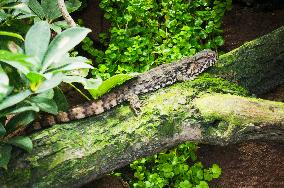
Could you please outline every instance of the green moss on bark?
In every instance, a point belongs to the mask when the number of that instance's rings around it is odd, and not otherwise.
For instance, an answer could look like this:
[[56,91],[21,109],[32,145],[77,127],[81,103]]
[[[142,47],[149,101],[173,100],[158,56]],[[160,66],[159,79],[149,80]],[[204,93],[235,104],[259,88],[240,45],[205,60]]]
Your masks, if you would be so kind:
[[[181,83],[160,90],[154,93],[143,96],[143,101],[142,113],[137,116],[134,115],[128,105],[124,104],[108,112],[98,116],[66,124],[56,125],[50,129],[34,134],[32,137],[35,147],[31,154],[23,153],[18,153],[17,157],[13,159],[9,168],[14,170],[5,172],[5,179],[0,179],[0,182],[10,187],[15,187],[14,180],[23,178],[22,174],[27,174],[24,181],[18,181],[16,186],[27,187],[31,184],[38,187],[60,186],[64,182],[69,185],[92,173],[100,170],[104,164],[108,165],[110,158],[117,158],[123,155],[128,148],[134,147],[139,150],[143,151],[143,145],[138,144],[132,145],[132,143],[149,143],[155,140],[162,140],[167,139],[179,134],[182,129],[181,125],[185,122],[196,122],[200,118],[196,113],[191,102],[195,98],[207,88],[209,92],[218,91],[235,93],[234,89],[236,86],[222,79],[210,77],[208,75],[191,82]],[[135,156],[129,156],[130,159]],[[245,90],[238,89],[245,92]]]
[[[19,151],[14,151],[8,171],[0,171],[0,187],[66,187],[78,185],[82,182],[87,182],[102,173],[110,171],[140,157],[145,156],[186,140],[195,140],[207,143],[222,144],[227,144],[229,138],[233,143],[241,139],[233,136],[247,136],[251,132],[251,128],[255,128],[254,123],[258,124],[262,122],[271,123],[280,121],[283,116],[283,106],[279,103],[272,103],[256,99],[250,99],[225,95],[224,99],[233,99],[241,101],[242,105],[258,109],[255,113],[238,106],[232,102],[224,103],[221,93],[227,93],[247,96],[248,92],[242,88],[217,77],[221,77],[234,82],[257,94],[262,93],[279,84],[284,83],[284,79],[281,75],[284,71],[283,55],[284,43],[284,26],[276,31],[251,43],[246,44],[238,49],[220,57],[218,64],[207,73],[191,82],[181,83],[144,96],[144,102],[141,115],[135,116],[128,106],[124,104],[101,115],[78,121],[71,122],[67,124],[56,125],[51,128],[33,135],[34,150],[30,154]],[[283,132],[277,130],[271,133],[263,132],[260,136],[266,136],[278,139],[277,135],[283,136]],[[228,104],[234,109],[239,109],[245,112],[228,110]],[[247,113],[255,114],[251,117]],[[226,110],[221,110],[221,105]],[[220,113],[215,112],[220,108]],[[255,134],[252,138],[258,138]],[[268,116],[263,115],[264,111]]]
[[193,103],[199,110],[202,116],[206,119],[211,121],[215,121],[217,120],[226,122],[231,125],[238,126],[245,126],[250,123],[255,124],[259,124],[269,122],[273,124],[277,124],[283,122],[284,112],[284,104],[280,102],[276,102],[259,99],[243,97],[226,94],[215,94],[211,95],[204,95],[196,99]]

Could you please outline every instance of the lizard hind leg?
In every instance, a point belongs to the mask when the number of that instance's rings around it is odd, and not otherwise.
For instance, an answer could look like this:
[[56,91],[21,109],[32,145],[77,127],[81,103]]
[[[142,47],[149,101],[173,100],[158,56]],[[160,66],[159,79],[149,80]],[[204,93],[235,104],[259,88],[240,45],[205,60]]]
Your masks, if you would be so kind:
[[133,94],[135,93],[131,93],[127,95],[127,101],[129,101],[131,109],[133,110],[136,115],[140,115],[139,114],[141,111],[141,102],[138,96],[139,95]]

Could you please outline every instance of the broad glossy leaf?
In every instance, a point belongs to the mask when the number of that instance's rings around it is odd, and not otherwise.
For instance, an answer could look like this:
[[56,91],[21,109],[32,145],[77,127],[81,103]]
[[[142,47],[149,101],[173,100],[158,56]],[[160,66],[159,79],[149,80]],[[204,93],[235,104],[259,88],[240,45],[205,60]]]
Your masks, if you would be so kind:
[[7,166],[10,160],[11,156],[12,146],[7,144],[2,144],[4,145],[0,145],[0,168],[8,169],[7,168]]
[[0,35],[4,36],[8,36],[20,39],[20,40],[24,41],[24,38],[20,35],[16,33],[4,31],[0,31]]
[[6,130],[3,125],[4,124],[0,123],[0,137],[5,135],[6,134]]
[[45,15],[46,18],[51,21],[57,18],[61,17],[61,14],[58,7],[57,2],[56,0],[41,0],[41,5],[44,11]]
[[30,152],[32,151],[33,146],[32,142],[30,138],[26,136],[17,136],[19,137],[15,137],[9,140],[8,143],[15,146],[25,150],[25,151]]
[[41,74],[36,72],[29,72],[26,76],[31,83],[36,83],[40,82],[46,78]]
[[0,8],[0,24],[3,20],[4,22],[8,17],[10,15],[6,14],[3,10],[2,12]]
[[41,21],[36,23],[29,29],[29,30],[26,36],[25,41],[25,50],[26,54],[30,56],[34,56],[38,58],[41,63],[43,59],[45,54],[47,51],[51,35],[49,24],[45,21]]
[[53,25],[54,25],[61,28],[65,29],[70,28],[70,27],[66,21],[56,21],[58,22],[54,22]]
[[65,96],[59,87],[56,87],[54,90],[54,96],[53,100],[56,102],[58,109],[58,111],[66,111],[70,108],[69,107],[67,100]]
[[28,74],[32,69],[33,65],[30,61],[29,63],[28,59],[29,57],[23,54],[17,54],[4,50],[0,50],[0,63],[1,61],[3,62],[7,64],[8,64],[24,74]]
[[95,79],[87,79],[83,77],[77,76],[64,76],[64,77],[63,81],[67,83],[73,83],[75,82],[83,84],[85,89],[93,89],[97,88],[101,85],[102,81],[102,79],[101,78]]
[[26,3],[18,3],[20,4],[15,4],[17,5],[10,7],[15,10],[12,12],[13,17],[14,16],[18,16],[23,14],[24,15],[28,15],[32,14],[32,12]]
[[69,13],[73,12],[80,8],[82,3],[78,0],[70,0],[65,2],[66,6],[67,9]]
[[55,101],[51,99],[40,97],[33,97],[30,101],[34,103],[35,105],[39,107],[41,111],[47,112],[52,114],[56,114],[58,113],[58,109]]
[[54,95],[54,91],[55,90],[51,89],[46,91],[42,93],[41,93],[34,97],[32,98],[36,98],[39,97],[44,98],[53,99]]
[[28,104],[26,104],[22,106],[18,106],[11,108],[6,109],[2,111],[1,110],[0,117],[4,117],[10,114],[16,114],[21,113],[27,111],[31,111],[38,112],[41,110],[38,107],[32,104],[26,105]]
[[84,57],[79,56],[77,57],[70,57],[66,59],[68,63],[65,64],[65,66],[61,66],[61,67],[56,69],[55,67],[55,71],[68,71],[80,69],[91,69],[94,67],[87,63],[85,63],[89,61],[88,59]]
[[[49,19],[51,21],[56,19],[62,16],[57,4],[57,1],[55,0],[41,0],[42,4],[42,7],[45,13],[47,19]],[[78,9],[81,5],[81,2],[78,0],[68,0],[70,1],[65,1],[66,6],[69,13],[74,11]]]
[[6,127],[6,130],[8,133],[13,131],[21,127],[23,127],[31,123],[35,118],[35,112],[31,111],[27,111],[16,115],[7,123],[5,127]]
[[43,66],[42,71],[45,71],[50,65],[59,60],[63,56],[70,50],[72,49],[83,40],[86,36],[91,30],[86,28],[80,27],[72,27],[62,32],[56,36],[52,42],[51,42],[43,62]]
[[49,79],[44,81],[40,86],[36,92],[37,93],[41,93],[54,88],[57,86],[63,81],[64,75],[60,73],[57,74],[53,76]]
[[122,84],[128,80],[129,80],[135,77],[138,74],[120,74],[113,76],[110,78],[102,82],[102,83],[98,88],[94,89],[88,89],[89,93],[91,94],[94,99],[96,99],[101,96],[108,92],[109,91],[113,88],[117,86]]
[[26,90],[20,93],[16,94],[15,94],[11,96],[9,96],[3,100],[0,104],[0,110],[2,110],[9,107],[14,105],[17,104],[25,99],[31,95],[33,93],[29,90]]
[[44,19],[45,15],[44,11],[42,7],[38,1],[39,0],[29,0],[28,3],[29,8],[42,20]]
[[9,85],[9,79],[7,75],[0,65],[0,81],[1,79],[0,86],[0,101],[2,101],[5,96],[6,98],[6,96],[8,93],[10,88]]
[[52,23],[53,24],[49,24],[49,27],[58,34],[62,32],[62,28]]

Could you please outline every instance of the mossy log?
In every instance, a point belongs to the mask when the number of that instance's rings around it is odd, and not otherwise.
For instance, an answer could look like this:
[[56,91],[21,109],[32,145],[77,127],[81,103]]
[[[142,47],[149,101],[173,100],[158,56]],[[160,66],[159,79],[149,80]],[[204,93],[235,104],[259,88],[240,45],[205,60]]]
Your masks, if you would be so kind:
[[252,41],[246,43],[242,46],[232,51],[221,56],[217,64],[211,72],[216,76],[224,78],[233,82],[248,89],[252,94],[260,95],[265,93],[284,83],[284,25],[278,29],[264,36]]
[[[57,125],[32,135],[34,149],[30,154],[15,149],[7,171],[0,171],[0,187],[77,187],[117,168],[121,167],[138,158],[150,155],[174,146],[185,141],[193,141],[204,143],[223,145],[254,139],[284,141],[284,103],[275,102],[249,97],[246,89],[257,94],[265,92],[275,86],[283,83],[284,79],[283,73],[284,69],[284,28],[282,27],[273,33],[248,43],[241,47],[220,57],[218,65],[202,76],[193,81],[176,84],[170,87],[142,96],[143,105],[141,113],[137,116],[132,112],[127,103],[121,105],[101,115],[78,121]],[[219,78],[220,76],[241,85],[245,88],[236,85],[224,79]]]

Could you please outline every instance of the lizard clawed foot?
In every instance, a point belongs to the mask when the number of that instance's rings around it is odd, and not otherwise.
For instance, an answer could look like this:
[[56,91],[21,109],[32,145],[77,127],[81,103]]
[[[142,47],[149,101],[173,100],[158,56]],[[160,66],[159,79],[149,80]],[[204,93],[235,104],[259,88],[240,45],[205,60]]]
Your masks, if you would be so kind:
[[138,96],[136,94],[132,93],[133,94],[129,94],[127,98],[128,102],[129,101],[131,109],[134,111],[135,115],[139,115],[141,112],[141,101],[140,101]]

